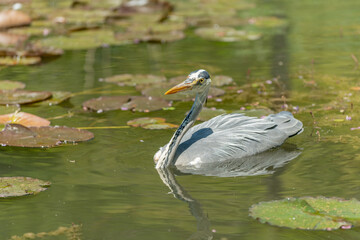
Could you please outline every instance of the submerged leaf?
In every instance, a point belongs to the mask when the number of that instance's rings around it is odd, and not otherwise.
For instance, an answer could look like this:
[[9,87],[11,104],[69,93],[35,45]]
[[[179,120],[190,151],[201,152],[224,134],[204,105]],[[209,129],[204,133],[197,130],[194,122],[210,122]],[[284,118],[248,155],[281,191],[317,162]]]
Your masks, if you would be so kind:
[[4,125],[8,123],[13,123],[20,124],[27,127],[34,126],[48,126],[50,125],[50,121],[32,114],[24,112],[16,112],[10,114],[0,115],[0,124],[4,124]]
[[243,30],[238,30],[234,28],[228,27],[218,27],[216,28],[199,28],[195,30],[195,33],[199,36],[206,39],[219,41],[228,42],[232,42],[248,40],[257,40],[261,37],[261,33],[247,32]]
[[17,90],[15,91],[0,91],[0,104],[4,105],[11,104],[24,104],[36,102],[44,100],[50,97],[51,97],[51,92],[30,91],[24,90]]
[[301,198],[289,198],[282,200],[266,202],[262,202],[254,205],[250,208],[250,215],[261,222],[283,227],[313,230],[330,230],[342,228],[345,229],[351,228],[351,226],[358,223],[360,219],[360,203],[357,199],[345,200],[337,198],[313,197],[303,197]]
[[43,181],[41,180],[28,177],[0,177],[0,198],[13,197],[23,196],[26,195],[36,194],[47,189],[47,187],[51,185],[51,183],[47,181]]
[[176,128],[179,126],[174,124],[168,123],[166,123],[164,118],[155,118],[145,117],[143,118],[139,118],[128,121],[127,124],[134,127],[141,127],[147,129],[161,129]]

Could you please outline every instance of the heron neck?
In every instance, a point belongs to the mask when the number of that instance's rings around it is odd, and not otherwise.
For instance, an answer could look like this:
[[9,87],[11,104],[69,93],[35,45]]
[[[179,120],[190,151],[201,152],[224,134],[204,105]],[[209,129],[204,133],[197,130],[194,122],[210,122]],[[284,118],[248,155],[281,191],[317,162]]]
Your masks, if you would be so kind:
[[179,127],[174,134],[163,153],[156,165],[156,168],[162,168],[167,167],[170,165],[174,165],[175,161],[174,157],[177,149],[183,137],[188,130],[192,127],[195,122],[197,117],[200,113],[204,104],[205,104],[210,86],[204,91],[196,94],[196,97],[191,109]]

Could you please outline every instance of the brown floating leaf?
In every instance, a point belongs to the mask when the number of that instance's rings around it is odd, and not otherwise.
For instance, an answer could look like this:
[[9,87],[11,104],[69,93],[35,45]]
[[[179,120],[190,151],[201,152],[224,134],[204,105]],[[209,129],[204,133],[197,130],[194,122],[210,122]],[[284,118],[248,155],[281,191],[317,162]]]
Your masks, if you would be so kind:
[[37,137],[37,134],[28,128],[19,124],[7,124],[4,130],[0,131],[0,145],[3,146],[29,147],[38,147],[42,148],[47,147],[53,147],[62,143],[56,138],[45,138]]
[[74,128],[72,128],[64,126],[45,126],[41,127],[30,127],[29,129],[35,133],[36,133],[38,138],[55,138],[63,142],[77,142],[86,141],[90,140],[94,138],[94,134],[91,132],[86,130]]
[[50,125],[50,121],[32,114],[23,112],[16,112],[10,114],[0,115],[0,124],[14,123],[19,124],[20,124],[27,127],[34,126],[48,126]]
[[163,99],[155,97],[133,96],[103,96],[95,99],[91,99],[83,103],[83,108],[93,110],[99,112],[122,109],[120,110],[131,110],[135,111],[146,112],[160,110],[163,108],[170,106],[170,103]]
[[0,27],[1,29],[15,27],[30,25],[31,24],[31,20],[30,16],[25,13],[22,12],[17,10],[6,10],[8,11],[4,11],[0,12]]
[[0,91],[0,104],[4,105],[11,104],[23,104],[36,102],[44,100],[50,97],[51,97],[51,92],[30,91],[24,90],[17,90],[15,91]]
[[164,118],[153,118],[145,117],[143,118],[139,118],[128,121],[127,124],[128,125],[135,127],[141,127],[147,129],[161,129],[176,128],[179,126],[174,124],[168,123],[166,123]]
[[164,76],[150,75],[152,74],[147,75],[143,74],[119,74],[121,75],[116,75],[103,79],[103,81],[110,83],[115,83],[121,86],[134,86],[138,84],[149,84],[163,82],[167,80]]
[[0,198],[13,197],[23,196],[26,195],[36,194],[47,189],[47,187],[51,185],[51,183],[47,181],[43,181],[41,180],[28,177],[0,177]]
[[0,32],[0,45],[5,46],[18,46],[24,43],[28,38],[27,36],[13,33],[4,32]]
[[91,99],[83,103],[82,106],[87,110],[92,110],[100,112],[121,109],[122,105],[127,102],[129,101],[130,97],[128,96],[102,96],[102,97]]
[[64,127],[56,127],[51,126],[39,127],[30,127],[28,128],[19,124],[7,124],[4,130],[0,132],[0,145],[5,146],[28,147],[39,147],[37,148],[53,147],[62,143],[71,142],[87,141],[94,137],[93,133],[86,130],[82,130],[74,128]]
[[169,102],[161,98],[155,97],[138,96],[134,96],[133,98],[132,96],[130,101],[122,105],[122,109],[125,110],[129,109],[130,110],[142,112],[147,112],[159,110],[163,109],[163,108],[171,106]]

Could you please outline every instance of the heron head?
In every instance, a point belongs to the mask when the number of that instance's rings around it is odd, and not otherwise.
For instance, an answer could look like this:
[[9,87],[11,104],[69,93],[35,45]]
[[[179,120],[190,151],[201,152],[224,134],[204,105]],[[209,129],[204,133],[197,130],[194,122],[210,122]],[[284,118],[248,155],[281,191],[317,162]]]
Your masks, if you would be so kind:
[[205,70],[201,69],[200,70],[194,71],[190,73],[185,81],[173,87],[166,92],[165,95],[172,94],[182,91],[192,90],[198,92],[204,92],[204,90],[210,86],[211,80],[209,73]]

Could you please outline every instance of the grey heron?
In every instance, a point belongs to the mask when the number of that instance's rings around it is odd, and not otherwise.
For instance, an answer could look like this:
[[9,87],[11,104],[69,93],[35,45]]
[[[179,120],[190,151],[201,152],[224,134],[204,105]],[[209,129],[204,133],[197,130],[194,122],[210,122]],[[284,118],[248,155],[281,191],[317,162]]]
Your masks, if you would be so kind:
[[303,126],[302,122],[294,118],[291,113],[285,111],[262,118],[249,117],[242,114],[236,113],[217,116],[192,128],[207,98],[211,83],[211,78],[207,71],[201,69],[190,73],[185,81],[168,90],[165,94],[173,94],[182,91],[191,90],[195,92],[196,96],[191,109],[179,127],[175,132],[168,144],[161,148],[154,156],[154,160],[156,163],[156,168],[160,169],[175,165],[178,168],[187,168],[200,169],[221,162],[227,163],[241,160],[266,151],[275,147],[282,145],[287,138],[297,135],[303,131]]

